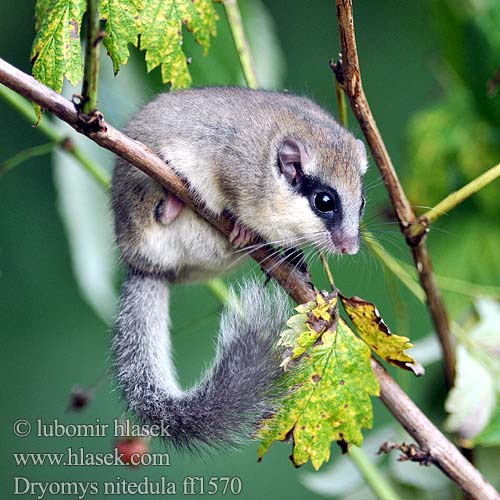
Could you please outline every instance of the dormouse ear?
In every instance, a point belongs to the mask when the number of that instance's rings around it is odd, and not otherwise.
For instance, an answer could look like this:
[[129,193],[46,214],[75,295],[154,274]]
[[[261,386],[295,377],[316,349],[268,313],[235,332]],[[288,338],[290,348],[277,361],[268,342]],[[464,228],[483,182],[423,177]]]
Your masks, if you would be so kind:
[[356,139],[356,146],[358,150],[361,162],[360,165],[360,172],[362,176],[366,173],[368,166],[368,160],[365,146],[362,140]]
[[301,182],[303,176],[302,163],[306,155],[304,146],[294,139],[286,139],[281,145],[278,156],[279,166],[281,172],[289,183],[294,186]]

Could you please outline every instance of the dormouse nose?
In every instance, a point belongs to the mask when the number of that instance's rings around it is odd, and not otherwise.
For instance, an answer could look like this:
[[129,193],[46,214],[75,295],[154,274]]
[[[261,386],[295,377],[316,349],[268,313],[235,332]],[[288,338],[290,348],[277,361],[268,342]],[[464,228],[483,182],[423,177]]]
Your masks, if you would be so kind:
[[359,234],[355,235],[350,235],[339,233],[341,234],[332,234],[332,240],[335,246],[341,254],[356,254],[359,249]]

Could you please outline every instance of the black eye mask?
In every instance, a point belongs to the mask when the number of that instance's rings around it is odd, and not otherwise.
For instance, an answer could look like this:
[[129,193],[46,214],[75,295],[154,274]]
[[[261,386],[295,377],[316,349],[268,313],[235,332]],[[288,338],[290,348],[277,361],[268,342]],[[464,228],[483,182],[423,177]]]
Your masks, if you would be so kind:
[[307,198],[314,213],[324,220],[328,229],[331,230],[340,226],[343,218],[343,212],[341,200],[336,190],[330,186],[324,184],[321,180],[314,176],[304,175],[299,183],[295,188],[297,193]]
[[318,177],[305,174],[302,168],[302,162],[309,157],[306,147],[300,142],[294,139],[286,139],[282,144],[278,153],[278,167],[282,175],[293,190],[297,193],[307,198],[314,213],[322,219],[323,219],[328,230],[331,231],[340,226],[344,215],[341,200],[336,190],[332,187],[322,182]]

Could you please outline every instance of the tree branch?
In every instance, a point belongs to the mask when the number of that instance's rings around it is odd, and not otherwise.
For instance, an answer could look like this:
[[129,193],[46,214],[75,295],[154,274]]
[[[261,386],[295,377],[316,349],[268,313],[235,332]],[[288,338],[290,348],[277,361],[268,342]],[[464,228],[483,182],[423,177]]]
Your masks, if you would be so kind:
[[[94,132],[83,129],[72,103],[26,74],[0,59],[0,82],[47,109],[103,147],[114,152],[152,177],[185,202],[221,232],[227,235],[232,231],[233,223],[228,215],[216,217],[200,204],[193,201],[184,182],[176,176],[170,167],[146,146],[130,138],[106,123],[106,130]],[[398,421],[400,421],[420,445],[430,450],[435,462],[465,493],[478,500],[500,500],[500,496],[483,477],[460,453],[411,401],[378,361],[372,359],[372,367],[380,383],[381,399]],[[273,277],[289,294],[297,303],[303,303],[314,299],[317,291],[307,275],[295,269],[293,265],[276,256],[270,247],[264,247],[253,251],[251,255],[269,275]]]
[[425,244],[425,233],[417,239],[410,237],[411,225],[416,221],[416,217],[402,187],[375,121],[365,94],[362,85],[355,35],[352,8],[352,0],[336,0],[338,22],[342,52],[342,60],[331,66],[339,82],[350,101],[352,109],[366,138],[375,161],[379,169],[401,227],[402,233],[406,236],[406,240],[411,249],[414,261],[423,287],[426,294],[428,308],[442,348],[445,374],[448,387],[453,386],[456,362],[455,351],[450,332],[449,321],[445,306],[432,271],[432,263]]
[[[233,38],[239,57],[247,85],[249,88],[257,88],[258,84],[254,61],[247,38],[246,37],[238,5],[237,0],[224,0],[228,20],[233,34]],[[391,484],[373,463],[362,448],[352,446],[349,450],[350,458],[357,467],[370,487],[377,495],[382,500],[400,500]],[[339,113],[341,122],[347,129],[347,108],[345,95],[335,78],[334,79],[339,107]],[[334,279],[326,256],[318,249],[318,254],[322,263],[323,268],[332,291],[336,289]],[[213,283],[208,283],[211,289],[217,296],[221,297],[217,286],[213,287]]]

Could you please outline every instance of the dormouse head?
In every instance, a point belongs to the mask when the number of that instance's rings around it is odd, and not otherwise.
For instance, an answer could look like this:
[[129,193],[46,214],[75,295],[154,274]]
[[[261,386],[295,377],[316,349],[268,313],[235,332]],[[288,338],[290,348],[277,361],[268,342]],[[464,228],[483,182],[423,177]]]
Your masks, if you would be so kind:
[[350,133],[344,131],[333,141],[317,140],[307,141],[292,137],[286,138],[279,144],[277,163],[281,200],[288,195],[288,202],[281,204],[283,210],[289,214],[283,219],[288,221],[288,227],[282,230],[302,237],[304,241],[298,243],[313,243],[317,248],[340,254],[355,254],[359,250],[360,238],[360,223],[365,203],[363,193],[362,178],[367,169],[367,155],[363,142],[354,138]]

